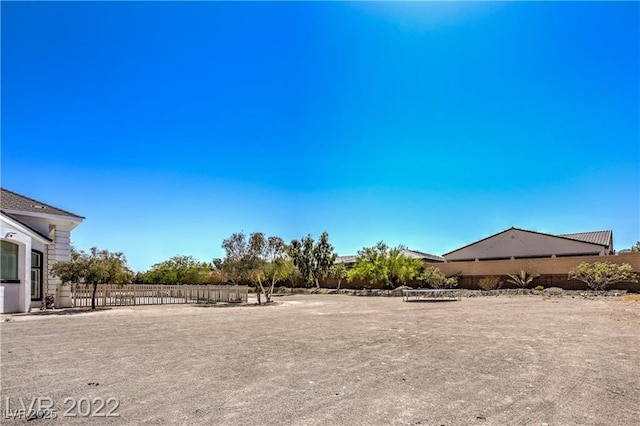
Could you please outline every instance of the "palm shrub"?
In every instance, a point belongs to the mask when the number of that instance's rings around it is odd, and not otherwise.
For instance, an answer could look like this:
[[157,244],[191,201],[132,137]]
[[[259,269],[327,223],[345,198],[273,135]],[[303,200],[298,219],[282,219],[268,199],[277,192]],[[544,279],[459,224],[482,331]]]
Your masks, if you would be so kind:
[[518,274],[507,274],[508,278],[506,282],[514,284],[519,287],[523,289],[527,287],[536,278],[540,276],[540,275],[536,273],[532,273],[525,270],[521,270]]

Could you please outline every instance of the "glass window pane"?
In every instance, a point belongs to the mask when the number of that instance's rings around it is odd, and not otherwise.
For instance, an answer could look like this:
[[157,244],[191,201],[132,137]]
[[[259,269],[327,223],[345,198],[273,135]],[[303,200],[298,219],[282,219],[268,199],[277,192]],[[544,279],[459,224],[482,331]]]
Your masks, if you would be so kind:
[[31,264],[32,267],[41,267],[41,256],[39,253],[35,252],[32,251],[32,256],[31,254],[32,259]]
[[41,292],[40,273],[40,269],[36,268],[31,270],[31,298],[34,299],[40,299],[41,297]]
[[0,271],[0,279],[5,280],[18,280],[18,245],[6,241],[2,241],[1,244]]

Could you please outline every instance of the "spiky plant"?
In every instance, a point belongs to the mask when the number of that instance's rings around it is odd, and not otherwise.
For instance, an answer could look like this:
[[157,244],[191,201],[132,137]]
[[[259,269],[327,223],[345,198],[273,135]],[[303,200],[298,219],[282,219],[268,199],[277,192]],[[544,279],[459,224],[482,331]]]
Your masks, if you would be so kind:
[[525,270],[521,270],[519,274],[507,274],[509,278],[507,282],[514,284],[521,288],[525,288],[536,278],[540,276],[539,274],[535,273],[531,273]]

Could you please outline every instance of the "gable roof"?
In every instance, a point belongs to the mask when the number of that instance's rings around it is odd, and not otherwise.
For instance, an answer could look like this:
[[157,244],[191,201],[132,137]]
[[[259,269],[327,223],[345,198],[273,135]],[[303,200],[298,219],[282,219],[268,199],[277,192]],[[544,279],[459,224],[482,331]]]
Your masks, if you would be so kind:
[[52,242],[54,240],[51,240],[48,236],[22,221],[13,215],[10,214],[4,211],[0,210],[0,215],[12,220],[13,221],[27,229],[37,235],[41,237],[48,242]]
[[[610,240],[604,241],[600,240],[612,236],[612,231],[602,231],[587,233],[555,235],[512,227],[442,255],[448,260],[479,259],[501,258],[513,256],[517,257],[544,256],[553,254],[564,255],[585,253],[590,253],[594,250],[598,252],[604,249],[611,250]],[[521,239],[519,243],[509,242],[505,239],[507,234],[511,235],[510,240],[516,235],[531,235],[526,241]]]
[[3,188],[1,188],[0,203],[0,208],[4,210],[25,212],[29,213],[48,214],[63,216],[78,219],[83,219],[85,218],[70,212],[48,204]]
[[609,246],[612,239],[612,230],[607,230],[605,231],[597,231],[577,233],[567,234],[562,234],[558,235],[558,236],[572,239],[592,243],[607,246]]

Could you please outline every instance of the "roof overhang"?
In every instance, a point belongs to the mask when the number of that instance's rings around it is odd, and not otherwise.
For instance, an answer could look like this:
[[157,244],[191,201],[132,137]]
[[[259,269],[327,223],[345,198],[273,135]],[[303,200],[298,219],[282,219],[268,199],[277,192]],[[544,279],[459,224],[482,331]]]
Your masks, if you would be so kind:
[[13,215],[17,215],[42,219],[53,223],[62,224],[69,226],[71,230],[72,229],[78,226],[82,222],[84,218],[80,217],[64,215],[59,215],[43,213],[30,212],[19,210],[2,209],[5,212]]
[[[0,221],[35,240],[40,242],[44,244],[49,244],[53,242],[51,239],[41,234],[32,228],[16,219],[7,215],[3,210],[0,214]],[[1,235],[0,237],[4,238],[4,235]]]

